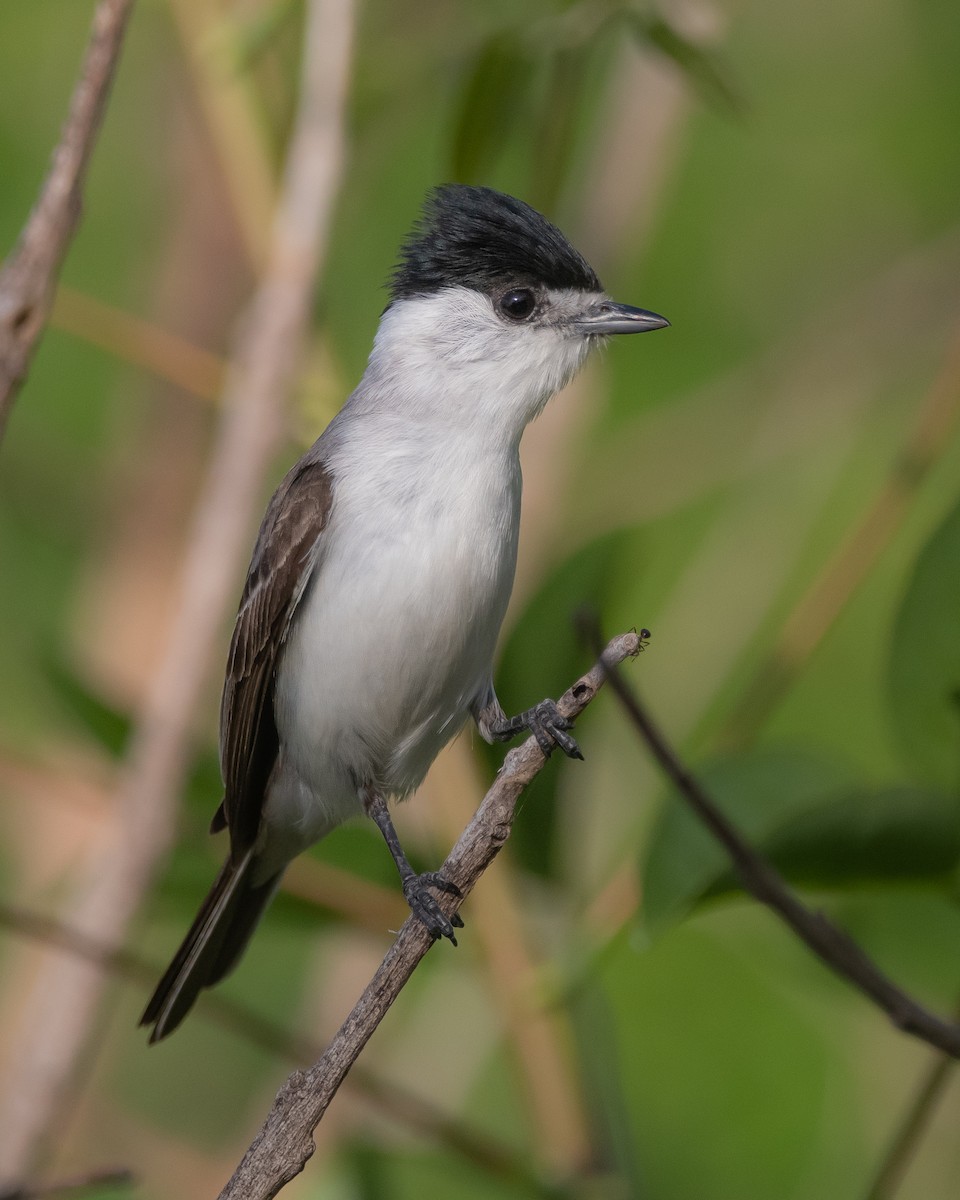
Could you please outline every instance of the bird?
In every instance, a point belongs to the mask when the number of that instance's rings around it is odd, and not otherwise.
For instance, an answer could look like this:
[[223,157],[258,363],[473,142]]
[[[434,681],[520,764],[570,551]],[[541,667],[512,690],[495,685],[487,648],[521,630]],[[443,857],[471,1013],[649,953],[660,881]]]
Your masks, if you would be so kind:
[[404,897],[434,938],[455,939],[463,920],[445,916],[434,893],[460,893],[440,872],[415,873],[404,854],[387,805],[415,791],[438,753],[472,717],[481,736],[492,744],[529,730],[543,751],[582,757],[567,722],[550,699],[508,718],[494,692],[493,661],[516,567],[522,484],[518,445],[526,427],[608,336],[661,329],[670,323],[657,313],[611,301],[592,267],[556,226],[524,201],[486,187],[446,183],[432,190],[399,255],[366,368],[358,385],[311,448],[289,470],[270,501],[257,536],[229,649],[220,713],[220,761],[224,793],[210,832],[229,831],[229,856],[141,1017],[154,1043],[177,1028],[202,990],[217,983],[236,965],[291,860],[344,821],[364,813],[377,824],[398,869]]

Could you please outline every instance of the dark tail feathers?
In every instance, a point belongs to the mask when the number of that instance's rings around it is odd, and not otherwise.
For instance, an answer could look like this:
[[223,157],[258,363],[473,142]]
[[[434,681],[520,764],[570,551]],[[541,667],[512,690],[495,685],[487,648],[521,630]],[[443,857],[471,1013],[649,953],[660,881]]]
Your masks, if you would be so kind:
[[172,1032],[184,1018],[202,989],[217,983],[233,968],[245,948],[279,881],[279,874],[261,884],[253,885],[248,880],[253,862],[252,849],[237,866],[229,860],[225,863],[184,940],[155,990],[141,1018],[141,1026],[153,1026],[149,1041],[156,1042]]

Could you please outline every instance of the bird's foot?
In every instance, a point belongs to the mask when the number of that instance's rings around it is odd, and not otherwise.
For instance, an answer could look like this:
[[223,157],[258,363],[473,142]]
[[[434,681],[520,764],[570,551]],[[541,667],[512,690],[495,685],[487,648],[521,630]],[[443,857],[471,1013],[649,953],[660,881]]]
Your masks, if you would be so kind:
[[527,729],[532,733],[545,757],[549,757],[554,748],[558,746],[569,757],[582,760],[583,756],[577,743],[568,731],[573,728],[573,722],[562,716],[555,702],[550,699],[545,699],[532,708],[507,721],[503,731],[508,737],[523,729]]
[[430,872],[417,875],[411,875],[403,881],[403,892],[412,912],[425,926],[435,940],[441,937],[447,937],[456,947],[457,943],[454,929],[463,927],[463,921],[457,913],[448,918],[443,912],[429,889],[433,889],[459,897],[463,894],[457,885],[445,878],[441,872]]

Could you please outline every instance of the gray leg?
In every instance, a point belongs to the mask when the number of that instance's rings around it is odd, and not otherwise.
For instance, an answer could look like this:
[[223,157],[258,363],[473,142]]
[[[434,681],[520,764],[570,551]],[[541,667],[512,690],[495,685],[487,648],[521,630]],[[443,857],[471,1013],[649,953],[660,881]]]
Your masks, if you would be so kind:
[[463,920],[456,913],[450,919],[444,914],[428,889],[432,888],[458,896],[462,895],[460,889],[437,871],[416,875],[402,850],[385,798],[373,788],[365,787],[360,790],[360,799],[365,811],[378,826],[400,874],[404,895],[413,913],[426,927],[435,939],[444,936],[457,945],[454,929],[463,927]]

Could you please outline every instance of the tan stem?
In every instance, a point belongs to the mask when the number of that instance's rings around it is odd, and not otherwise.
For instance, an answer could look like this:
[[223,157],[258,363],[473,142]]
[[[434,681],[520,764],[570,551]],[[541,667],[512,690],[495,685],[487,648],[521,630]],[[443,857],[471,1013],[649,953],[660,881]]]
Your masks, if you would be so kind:
[[[353,34],[353,0],[316,0],[309,6],[301,95],[271,237],[266,269],[241,325],[228,372],[220,426],[188,546],[179,604],[162,661],[151,686],[121,771],[114,816],[67,905],[72,926],[110,946],[120,946],[157,868],[172,843],[178,797],[189,755],[191,724],[208,673],[220,626],[231,604],[260,501],[261,486],[281,434],[283,405],[296,372],[316,277],[324,256],[344,152],[343,121]],[[2,1073],[5,1090],[0,1098],[0,1178],[16,1180],[29,1169],[41,1137],[54,1120],[96,1014],[105,979],[101,967],[69,956],[56,956],[38,973],[20,1030],[12,1040],[13,1060]]]

